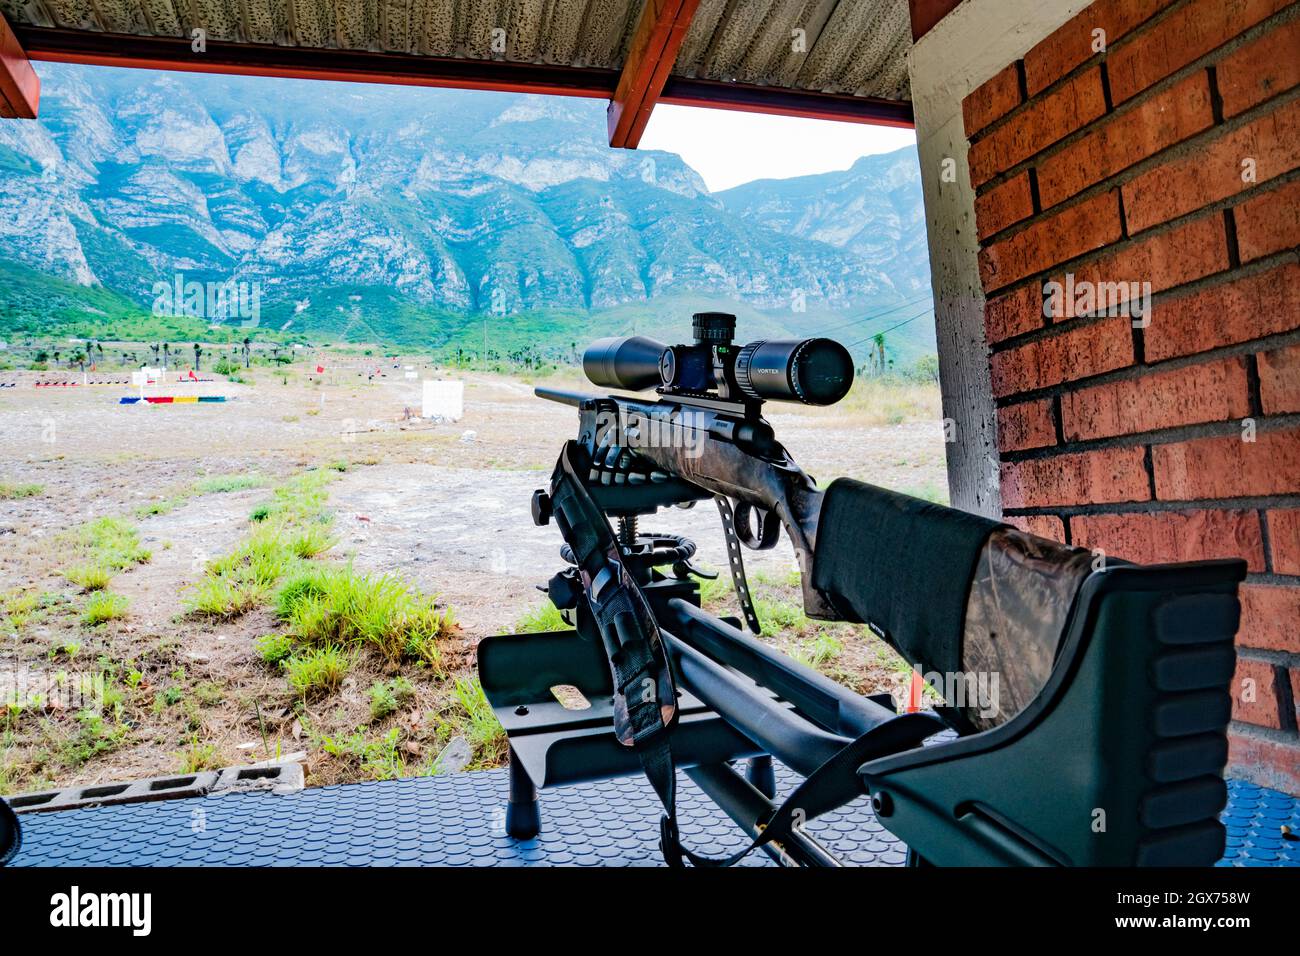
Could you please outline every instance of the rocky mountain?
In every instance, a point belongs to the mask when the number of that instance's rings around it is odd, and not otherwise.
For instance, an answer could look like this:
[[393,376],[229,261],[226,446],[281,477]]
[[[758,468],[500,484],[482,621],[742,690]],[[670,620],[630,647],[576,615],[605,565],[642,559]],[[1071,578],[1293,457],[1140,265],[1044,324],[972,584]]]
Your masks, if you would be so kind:
[[770,179],[758,180],[715,194],[726,209],[745,220],[784,235],[826,243],[855,254],[890,275],[895,290],[919,294],[929,290],[929,274],[923,204],[916,153],[910,148],[889,153],[861,157],[849,170],[780,180]]
[[914,150],[864,158],[846,172],[748,184],[714,196],[682,158],[667,152],[610,150],[604,143],[603,103],[533,96],[157,73],[40,64],[44,92],[39,122],[0,121],[0,257],[79,286],[111,289],[148,308],[155,302],[155,283],[185,279],[259,283],[263,303],[309,327],[326,323],[325,309],[361,315],[368,332],[380,331],[393,305],[445,314],[597,313],[676,296],[736,305],[806,323],[813,317],[861,313],[914,299],[929,286],[919,179]]

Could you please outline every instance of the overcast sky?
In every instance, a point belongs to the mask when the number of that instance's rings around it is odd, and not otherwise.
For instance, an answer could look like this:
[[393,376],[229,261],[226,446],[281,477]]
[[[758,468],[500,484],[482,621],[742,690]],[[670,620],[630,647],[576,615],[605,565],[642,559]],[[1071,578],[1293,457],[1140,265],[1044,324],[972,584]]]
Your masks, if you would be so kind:
[[846,169],[860,156],[888,152],[915,143],[915,131],[858,124],[659,104],[654,110],[639,148],[673,151],[699,172],[712,192],[762,178],[781,178]]

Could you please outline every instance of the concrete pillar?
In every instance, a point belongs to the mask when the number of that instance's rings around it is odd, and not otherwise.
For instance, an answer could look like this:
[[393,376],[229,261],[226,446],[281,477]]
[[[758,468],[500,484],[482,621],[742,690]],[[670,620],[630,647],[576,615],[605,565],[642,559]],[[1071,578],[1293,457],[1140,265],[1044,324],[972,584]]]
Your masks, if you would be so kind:
[[984,300],[978,271],[973,189],[969,177],[962,100],[974,89],[1013,62],[1088,4],[1088,0],[966,0],[918,41],[908,57],[926,216],[944,416],[948,423],[947,469],[951,503],[958,508],[996,518],[1001,516],[995,410],[991,389],[984,325]]

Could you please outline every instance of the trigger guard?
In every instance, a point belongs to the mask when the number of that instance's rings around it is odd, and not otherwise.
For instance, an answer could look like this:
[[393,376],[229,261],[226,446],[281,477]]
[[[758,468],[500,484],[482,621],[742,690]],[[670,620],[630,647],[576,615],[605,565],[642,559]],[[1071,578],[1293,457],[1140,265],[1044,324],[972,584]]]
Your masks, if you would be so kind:
[[[737,502],[734,511],[734,524],[737,537],[744,545],[752,550],[769,550],[778,543],[780,531],[780,521],[772,512],[757,508],[747,502]],[[753,523],[756,519],[758,526],[756,532]]]

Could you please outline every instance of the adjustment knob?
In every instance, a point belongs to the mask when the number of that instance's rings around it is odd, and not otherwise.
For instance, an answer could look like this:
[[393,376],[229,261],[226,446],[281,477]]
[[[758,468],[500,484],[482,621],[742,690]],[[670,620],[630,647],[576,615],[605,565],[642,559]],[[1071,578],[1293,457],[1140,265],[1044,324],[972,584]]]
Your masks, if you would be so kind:
[[553,509],[551,497],[544,489],[538,489],[533,492],[531,507],[531,512],[535,525],[543,526],[548,524],[553,514]]
[[582,592],[582,587],[578,579],[577,570],[572,568],[560,572],[553,576],[548,583],[546,590],[553,605],[560,610],[572,609],[576,607]]
[[730,344],[734,336],[737,318],[734,314],[719,312],[698,312],[692,316],[692,330],[696,344]]

